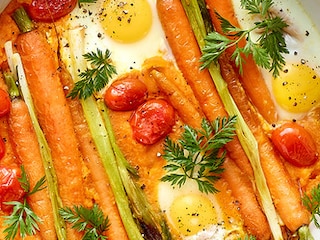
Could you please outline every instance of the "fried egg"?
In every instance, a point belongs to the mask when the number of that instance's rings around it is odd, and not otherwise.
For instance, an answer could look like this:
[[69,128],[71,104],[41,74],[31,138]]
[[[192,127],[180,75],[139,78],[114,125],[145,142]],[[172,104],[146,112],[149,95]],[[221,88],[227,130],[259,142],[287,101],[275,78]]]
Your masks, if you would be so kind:
[[[271,72],[265,69],[261,69],[265,81],[272,95],[280,120],[300,119],[313,108],[319,106],[320,98],[320,91],[318,90],[320,85],[320,75],[318,49],[320,48],[319,39],[320,35],[318,30],[315,25],[301,6],[299,2],[292,0],[281,0],[275,1],[270,13],[276,15],[284,19],[289,26],[285,30],[285,38],[289,54],[284,55],[286,63],[278,78],[274,78]],[[233,0],[234,7],[237,18],[241,27],[247,30],[257,20],[254,15],[248,14],[246,10],[242,9],[238,0]]]
[[174,187],[165,181],[158,184],[158,196],[160,208],[165,214],[170,224],[173,228],[173,231],[178,232],[180,238],[186,240],[194,240],[199,239],[203,240],[210,239],[236,239],[242,236],[243,232],[243,228],[240,222],[225,214],[215,194],[208,194],[200,192],[196,182],[189,180],[181,187],[176,186]]
[[65,23],[68,29],[75,29],[80,27],[84,28],[85,34],[84,38],[85,44],[85,52],[96,52],[97,48],[104,52],[108,48],[111,52],[111,57],[112,62],[116,67],[118,75],[128,72],[133,69],[140,69],[142,64],[145,59],[154,56],[159,55],[170,58],[170,53],[168,49],[164,34],[156,11],[155,0],[130,0],[126,1],[116,0],[99,0],[95,3],[82,3],[73,10]]

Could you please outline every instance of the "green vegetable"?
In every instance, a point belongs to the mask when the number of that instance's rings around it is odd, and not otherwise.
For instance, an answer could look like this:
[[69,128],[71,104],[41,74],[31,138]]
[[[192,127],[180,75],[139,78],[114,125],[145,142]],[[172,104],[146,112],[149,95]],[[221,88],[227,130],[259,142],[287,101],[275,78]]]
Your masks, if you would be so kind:
[[[58,212],[58,209],[62,207],[62,202],[59,195],[57,183],[57,179],[55,171],[49,146],[43,133],[38,121],[35,111],[32,98],[29,90],[21,59],[18,53],[13,54],[10,41],[5,44],[8,62],[10,58],[11,61],[8,66],[12,66],[11,72],[17,71],[17,76],[13,76],[18,83],[20,92],[14,91],[20,97],[20,93],[28,108],[29,112],[38,140],[44,168],[45,172],[46,180],[49,191],[53,212],[56,232],[58,240],[66,240],[66,228],[64,220],[61,217]],[[13,87],[16,84],[11,83]],[[5,78],[9,81],[13,80]],[[11,92],[11,90],[8,91]]]
[[306,194],[303,195],[302,201],[305,207],[311,212],[312,216],[312,220],[317,228],[320,228],[320,225],[317,219],[317,216],[320,217],[320,184],[319,184],[311,190],[311,195],[309,196]]
[[76,98],[78,95],[80,99],[86,99],[94,93],[99,91],[105,87],[113,75],[116,74],[116,69],[111,63],[110,54],[112,53],[107,49],[104,54],[100,49],[97,49],[97,53],[93,52],[84,54],[83,57],[89,62],[91,62],[92,68],[87,68],[79,74],[80,80],[76,82],[74,87],[67,97]]
[[41,223],[42,220],[35,214],[27,202],[27,197],[45,188],[44,186],[45,180],[45,176],[38,181],[33,189],[30,189],[30,184],[27,175],[23,166],[21,166],[22,174],[19,180],[21,186],[26,193],[24,197],[22,202],[16,201],[6,202],[5,204],[13,206],[13,210],[10,216],[4,216],[5,219],[4,224],[9,226],[3,231],[6,235],[5,240],[14,240],[19,231],[22,238],[27,236],[34,235],[39,228],[38,223]]
[[79,5],[81,3],[95,3],[98,1],[96,0],[78,0]]
[[221,119],[217,118],[212,124],[203,118],[201,130],[197,130],[187,125],[184,128],[184,132],[178,142],[177,144],[167,137],[165,141],[165,146],[163,158],[167,160],[168,164],[164,166],[168,173],[160,180],[171,182],[172,185],[176,184],[180,187],[186,182],[187,178],[191,179],[197,182],[199,190],[206,193],[215,193],[219,191],[214,187],[214,183],[220,178],[220,174],[225,170],[222,167],[225,158],[226,152],[220,152],[221,148],[227,143],[232,140],[235,134],[235,128],[236,116]]
[[[221,75],[219,64],[216,61],[210,64],[209,69],[208,69],[221,99],[227,112],[230,116],[235,115],[237,116],[236,132],[240,142],[250,162],[253,169],[257,190],[260,196],[261,203],[271,229],[274,239],[283,239],[282,234],[277,215],[266,181],[261,165],[257,141],[243,118],[228,89],[227,83],[226,83]],[[200,49],[203,49],[205,44],[205,38],[209,32],[208,32],[208,27],[211,23],[211,28],[213,32],[212,22],[210,18],[203,18],[205,9],[206,9],[204,0],[182,0],[182,3],[185,10],[194,33],[199,45]]]
[[[274,4],[272,0],[241,0],[241,6],[248,11],[249,14],[256,14],[260,16],[262,20],[256,22],[252,28],[244,30],[234,26],[226,19],[217,13],[216,13],[221,23],[222,29],[225,35],[220,34],[216,32],[210,32],[205,38],[206,45],[203,48],[203,55],[201,59],[203,63],[202,68],[208,68],[212,61],[217,61],[220,55],[228,48],[235,46],[236,48],[232,56],[232,57],[242,74],[242,66],[244,63],[243,55],[247,56],[252,53],[253,58],[258,65],[273,72],[273,76],[277,77],[285,64],[285,59],[283,54],[289,53],[286,44],[283,32],[284,32],[284,28],[288,26],[284,20],[277,16],[273,17],[269,12],[270,7]],[[256,43],[251,37],[251,33],[257,29],[261,32]],[[246,43],[244,47],[240,47],[238,44],[242,39],[246,39]],[[226,36],[232,36],[231,39]]]
[[73,228],[80,232],[84,231],[84,235],[82,239],[85,240],[104,240],[108,238],[102,234],[107,231],[109,226],[110,226],[108,217],[104,217],[104,215],[102,211],[96,203],[91,209],[86,208],[82,206],[73,206],[73,208],[68,207],[60,209],[60,213],[63,218],[68,222],[72,224],[72,228]]

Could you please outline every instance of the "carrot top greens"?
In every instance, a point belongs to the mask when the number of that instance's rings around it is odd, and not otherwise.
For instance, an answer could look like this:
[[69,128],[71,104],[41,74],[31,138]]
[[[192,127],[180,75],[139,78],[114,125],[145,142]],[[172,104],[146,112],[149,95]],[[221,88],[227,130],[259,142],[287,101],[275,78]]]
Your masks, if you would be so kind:
[[176,184],[180,187],[186,182],[187,178],[191,179],[197,182],[199,190],[206,193],[215,193],[219,191],[213,185],[219,178],[224,169],[222,167],[225,157],[225,151],[221,153],[221,148],[227,143],[232,140],[235,135],[235,129],[236,115],[228,118],[218,118],[212,123],[211,123],[204,119],[201,124],[202,128],[201,130],[197,130],[187,125],[184,128],[184,132],[178,142],[177,144],[167,137],[165,141],[164,158],[169,162],[164,168],[169,172],[160,180],[171,182],[172,185]]
[[44,176],[38,181],[33,189],[31,189],[28,177],[22,164],[21,169],[22,173],[19,181],[26,194],[23,199],[22,202],[18,201],[14,201],[6,202],[7,205],[13,205],[13,210],[10,216],[4,216],[5,220],[5,225],[9,225],[3,232],[7,234],[4,240],[10,240],[15,238],[20,230],[20,235],[23,239],[27,235],[34,235],[39,228],[38,223],[40,223],[42,220],[36,215],[27,202],[27,197],[31,195],[44,189],[47,186],[43,186],[46,180]]
[[112,53],[107,49],[104,54],[100,49],[97,49],[97,53],[93,52],[87,53],[83,55],[84,59],[91,63],[92,68],[88,68],[84,71],[79,74],[80,80],[76,82],[74,87],[67,97],[76,98],[78,95],[80,99],[85,99],[89,97],[96,92],[99,91],[105,87],[113,75],[116,74],[116,69],[111,63],[110,54]]
[[[228,48],[235,46],[236,48],[232,55],[233,58],[241,73],[242,73],[242,64],[244,63],[243,54],[247,56],[251,53],[257,65],[258,65],[273,72],[273,76],[277,77],[285,62],[283,54],[289,53],[286,44],[285,39],[283,34],[284,28],[288,26],[286,22],[281,18],[277,16],[272,16],[269,11],[273,4],[273,0],[241,0],[241,6],[251,14],[259,15],[261,21],[255,22],[253,27],[249,29],[241,29],[233,25],[226,19],[217,13],[216,13],[221,23],[222,29],[225,35],[223,35],[217,32],[210,32],[205,39],[206,44],[203,49],[203,55],[201,59],[203,63],[202,68],[205,68],[209,66],[212,61],[217,61],[220,55]],[[256,30],[259,30],[260,35],[256,43],[251,37],[251,33]],[[246,43],[244,47],[241,47],[237,44],[243,39],[247,39]]]

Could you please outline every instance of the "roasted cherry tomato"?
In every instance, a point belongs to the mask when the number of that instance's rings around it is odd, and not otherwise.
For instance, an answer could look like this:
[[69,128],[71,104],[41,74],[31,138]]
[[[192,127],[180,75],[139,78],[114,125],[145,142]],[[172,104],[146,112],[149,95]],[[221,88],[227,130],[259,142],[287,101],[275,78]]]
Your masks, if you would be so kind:
[[21,186],[19,180],[18,180],[21,176],[21,169],[15,166],[7,167],[2,166],[1,168],[0,166],[0,198],[1,210],[5,211],[9,211],[12,207],[13,206],[5,204],[5,202],[14,201],[20,201],[23,197],[25,194],[25,192]]
[[5,144],[3,139],[1,137],[0,140],[0,160],[4,157],[5,153]]
[[147,87],[143,82],[136,78],[129,78],[114,81],[107,90],[104,99],[105,103],[110,109],[118,111],[126,111],[135,109],[145,101],[147,93]]
[[11,106],[11,102],[8,94],[5,90],[1,89],[0,90],[0,117],[4,116],[9,113]]
[[318,157],[317,148],[316,150],[316,145],[311,135],[307,132],[305,128],[298,124],[293,122],[289,122],[291,123],[286,123],[282,125],[274,130],[271,137],[272,141],[276,148],[278,150],[285,160],[294,165],[300,167],[304,167],[309,166],[313,164],[317,161]]
[[32,0],[30,4],[26,7],[29,15],[31,19],[38,21],[44,22],[48,22],[56,20],[66,15],[72,11],[75,7],[78,1],[79,0]]
[[130,124],[132,128],[134,138],[139,142],[147,145],[154,144],[162,138],[169,134],[175,122],[175,113],[173,107],[169,103],[164,100],[158,99],[154,99],[152,100],[147,100],[144,104],[140,105],[130,118]]

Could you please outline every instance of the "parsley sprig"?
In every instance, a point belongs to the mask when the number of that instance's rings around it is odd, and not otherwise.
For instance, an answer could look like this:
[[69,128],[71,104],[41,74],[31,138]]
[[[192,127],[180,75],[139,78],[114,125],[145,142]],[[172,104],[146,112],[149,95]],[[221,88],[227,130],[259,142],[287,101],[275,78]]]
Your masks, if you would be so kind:
[[74,87],[68,95],[68,97],[75,98],[79,96],[80,99],[85,99],[89,97],[94,93],[99,91],[105,87],[113,75],[117,73],[115,67],[111,63],[111,58],[110,60],[111,52],[107,49],[104,54],[100,49],[97,49],[97,52],[90,52],[83,55],[86,60],[91,63],[92,68],[88,68],[84,71],[79,74],[80,80],[76,82]]
[[45,176],[38,181],[33,189],[31,189],[29,180],[27,175],[23,166],[21,166],[22,173],[19,179],[21,186],[26,193],[24,197],[22,202],[14,201],[6,202],[7,205],[13,205],[13,210],[10,216],[4,216],[5,220],[4,224],[9,226],[4,230],[5,235],[5,240],[14,240],[19,231],[22,238],[26,237],[28,235],[34,235],[39,229],[38,223],[41,223],[42,221],[34,212],[31,208],[27,201],[27,197],[31,195],[44,189],[47,186],[44,186],[45,180],[46,182]]
[[[269,10],[273,4],[273,0],[241,0],[241,7],[248,11],[249,14],[256,14],[260,16],[262,20],[255,22],[252,28],[243,30],[233,25],[226,19],[217,13],[216,13],[221,23],[222,29],[225,35],[220,34],[216,32],[210,32],[205,39],[206,44],[203,49],[203,54],[201,58],[202,64],[201,68],[207,68],[213,61],[217,61],[221,54],[228,48],[235,46],[236,48],[232,55],[232,59],[233,59],[241,74],[243,70],[242,67],[245,61],[243,55],[247,56],[251,53],[257,65],[271,71],[274,77],[278,76],[280,71],[286,63],[283,54],[289,53],[286,44],[283,32],[284,32],[284,28],[288,26],[286,22],[281,18],[277,16],[272,16]],[[251,37],[251,33],[256,30],[260,32],[259,38],[255,42]],[[238,44],[244,38],[246,39],[246,43],[244,47],[240,47]]]
[[317,219],[317,216],[320,217],[320,184],[319,184],[311,190],[310,196],[309,196],[306,194],[305,193],[302,199],[303,205],[311,212],[312,218],[311,218],[317,228],[320,228],[320,224]]
[[108,217],[104,217],[104,215],[102,211],[96,203],[91,209],[80,206],[73,206],[73,208],[68,207],[60,209],[60,214],[67,222],[71,223],[73,228],[80,232],[84,231],[84,235],[82,239],[85,240],[104,240],[108,238],[102,234],[108,229],[109,225],[110,226]]
[[177,142],[172,141],[168,136],[165,140],[164,157],[168,163],[163,167],[168,173],[160,179],[163,181],[171,182],[171,185],[177,185],[180,187],[185,184],[187,179],[191,179],[197,182],[198,187],[201,192],[208,193],[215,193],[219,191],[214,187],[214,183],[220,178],[220,175],[224,170],[222,166],[225,158],[226,152],[220,149],[227,143],[232,140],[235,134],[235,129],[236,115],[228,118],[218,118],[211,123],[203,118],[201,125],[202,129],[198,130],[186,125],[184,127],[184,132],[181,137]]

